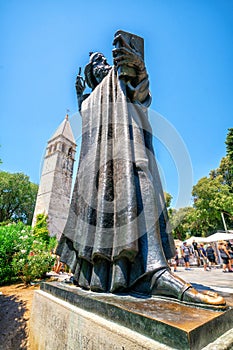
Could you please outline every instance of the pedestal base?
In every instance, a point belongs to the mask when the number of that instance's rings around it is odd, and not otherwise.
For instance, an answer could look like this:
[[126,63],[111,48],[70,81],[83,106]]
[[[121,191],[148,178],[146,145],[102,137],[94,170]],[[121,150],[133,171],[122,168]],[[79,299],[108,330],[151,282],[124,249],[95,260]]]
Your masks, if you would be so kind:
[[[212,311],[183,305],[174,301],[167,301],[156,298],[138,298],[126,295],[102,294],[84,291],[74,286],[68,286],[63,283],[54,282],[50,283],[43,283],[40,291],[35,292],[30,320],[30,350],[76,349],[87,350],[121,350],[186,349],[199,350],[211,343],[233,327],[233,310],[230,308],[224,311]],[[229,342],[232,333],[229,333]]]

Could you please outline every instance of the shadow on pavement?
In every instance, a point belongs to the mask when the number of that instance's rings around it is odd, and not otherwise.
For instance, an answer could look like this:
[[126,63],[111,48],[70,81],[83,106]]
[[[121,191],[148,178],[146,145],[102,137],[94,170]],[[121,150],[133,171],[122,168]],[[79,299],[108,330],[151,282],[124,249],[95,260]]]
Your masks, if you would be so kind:
[[24,318],[24,314],[26,310],[26,302],[19,300],[16,296],[12,295],[13,296],[0,295],[0,350],[26,350],[27,348],[26,344],[27,340],[26,327],[26,319]]

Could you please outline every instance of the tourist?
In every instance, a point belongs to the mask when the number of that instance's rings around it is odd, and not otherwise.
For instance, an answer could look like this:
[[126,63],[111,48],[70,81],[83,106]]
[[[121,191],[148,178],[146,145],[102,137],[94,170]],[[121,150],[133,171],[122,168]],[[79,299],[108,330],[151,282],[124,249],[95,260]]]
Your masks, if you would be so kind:
[[232,268],[233,266],[233,245],[229,242],[231,241],[228,241],[226,247],[230,256],[230,264]]
[[197,248],[198,244],[194,239],[192,243],[193,251],[194,255],[196,256],[195,252],[197,252]]
[[220,255],[221,258],[223,263],[223,272],[233,272],[232,267],[231,269],[230,259],[231,261],[230,255],[226,247],[227,245],[224,241],[220,241],[218,244],[218,248]]
[[200,258],[204,268],[204,271],[208,271],[207,266],[207,262],[208,262],[207,258],[207,254],[203,243],[201,243],[200,246],[199,250]]
[[174,259],[174,272],[177,272],[177,268],[179,265],[179,258],[178,251],[178,247],[176,247],[176,253]]
[[200,266],[200,259],[198,251],[198,244],[194,239],[192,243],[194,256],[197,261],[197,266]]
[[216,254],[214,248],[213,248],[211,243],[209,243],[206,249],[207,258],[210,264],[209,267],[210,268],[215,265],[216,265]]
[[191,270],[190,267],[190,257],[191,253],[190,249],[187,245],[187,241],[183,242],[183,244],[181,248],[185,266],[185,270]]

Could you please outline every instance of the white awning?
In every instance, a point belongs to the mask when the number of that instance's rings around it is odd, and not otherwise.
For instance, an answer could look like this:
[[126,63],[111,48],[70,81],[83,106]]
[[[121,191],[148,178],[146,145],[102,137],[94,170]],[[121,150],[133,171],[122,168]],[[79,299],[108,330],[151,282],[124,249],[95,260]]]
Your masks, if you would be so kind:
[[217,232],[213,234],[212,235],[207,237],[206,239],[205,237],[205,242],[214,242],[224,240],[224,241],[229,240],[233,240],[233,233],[219,232]]
[[201,237],[191,236],[191,237],[185,240],[186,243],[187,241],[187,245],[192,245],[193,241],[197,242],[198,243],[205,243],[207,239],[206,237]]

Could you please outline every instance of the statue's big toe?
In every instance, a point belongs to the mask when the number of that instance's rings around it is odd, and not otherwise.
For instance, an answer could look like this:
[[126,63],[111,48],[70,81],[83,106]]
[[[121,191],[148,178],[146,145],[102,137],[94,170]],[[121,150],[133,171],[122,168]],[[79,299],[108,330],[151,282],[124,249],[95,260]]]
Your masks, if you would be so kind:
[[157,272],[154,276],[154,285],[152,290],[152,294],[155,295],[166,296],[173,297],[181,301],[193,303],[198,304],[204,304],[216,306],[224,306],[226,303],[223,297],[214,292],[210,291],[206,291],[200,292],[193,288],[191,284],[187,283],[177,276],[172,273],[169,269],[165,269],[165,270]]
[[182,300],[185,301],[197,303],[213,305],[218,306],[223,305],[227,304],[226,303],[223,297],[214,292],[208,291],[198,292],[196,289],[192,288],[188,288],[183,294]]

